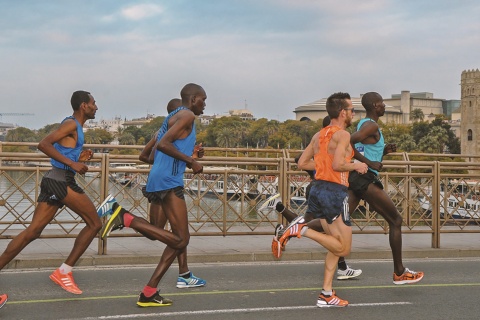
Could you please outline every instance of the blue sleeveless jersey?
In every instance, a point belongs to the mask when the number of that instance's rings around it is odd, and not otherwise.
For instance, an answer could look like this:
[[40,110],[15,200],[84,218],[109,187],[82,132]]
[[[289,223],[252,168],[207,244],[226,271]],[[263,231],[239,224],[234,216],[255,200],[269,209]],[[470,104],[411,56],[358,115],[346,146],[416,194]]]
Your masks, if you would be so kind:
[[[155,148],[154,163],[151,169],[147,180],[146,189],[147,192],[152,192],[168,190],[179,186],[183,187],[184,185],[183,177],[186,166],[185,162],[174,158],[156,149]],[[176,140],[173,144],[178,150],[186,155],[192,156],[196,139],[195,124],[194,122],[191,133],[186,138]],[[156,141],[158,142],[164,136],[168,129],[168,122],[170,118],[181,110],[189,110],[183,106],[178,108],[169,114],[164,121],[158,133]]]
[[[364,144],[360,142],[355,144],[355,148],[368,159],[372,161],[381,162],[383,158],[383,154],[385,145],[383,135],[380,129],[379,130],[380,138],[378,142],[374,144]],[[363,118],[365,119],[361,119],[357,126],[357,132],[361,127],[366,121],[376,122],[372,119],[368,118]],[[379,172],[370,168],[369,170],[377,174]]]
[[[76,144],[74,148],[68,147],[63,146],[58,143],[53,144],[56,150],[69,159],[75,162],[78,162],[84,143],[84,135],[82,126],[73,116],[69,116],[62,121],[63,122],[68,119],[72,119],[76,121],[77,127],[77,140]],[[52,158],[51,161],[51,165],[57,168],[68,170],[75,172],[72,168]]]

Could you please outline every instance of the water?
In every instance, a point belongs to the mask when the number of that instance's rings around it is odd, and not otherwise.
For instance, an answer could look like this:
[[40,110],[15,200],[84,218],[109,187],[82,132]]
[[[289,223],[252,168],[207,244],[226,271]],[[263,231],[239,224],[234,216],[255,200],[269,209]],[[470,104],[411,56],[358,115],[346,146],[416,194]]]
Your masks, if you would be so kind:
[[[260,212],[256,209],[263,203],[263,199],[251,199],[247,197],[232,198],[225,202],[222,195],[200,194],[192,190],[186,189],[185,196],[189,217],[190,227],[195,231],[204,231],[219,230],[225,227],[229,229],[240,229],[244,231],[250,231],[260,227],[270,227],[276,223],[277,214],[273,208]],[[40,180],[36,181],[36,172],[4,171],[0,175],[0,234],[6,234],[10,230],[22,230],[30,224],[35,206],[35,202],[40,190],[39,186],[43,173],[40,173]],[[113,194],[122,206],[136,215],[148,219],[148,203],[141,190],[146,175],[137,174],[132,181],[137,181],[136,185],[124,185],[117,183],[113,179],[109,179],[108,186],[109,193]],[[45,229],[50,230],[60,230],[67,234],[76,234],[84,225],[81,218],[68,208],[64,207],[58,211],[53,221]],[[100,196],[101,182],[99,177],[87,177],[76,175],[77,183],[83,188],[96,207],[103,200]]]

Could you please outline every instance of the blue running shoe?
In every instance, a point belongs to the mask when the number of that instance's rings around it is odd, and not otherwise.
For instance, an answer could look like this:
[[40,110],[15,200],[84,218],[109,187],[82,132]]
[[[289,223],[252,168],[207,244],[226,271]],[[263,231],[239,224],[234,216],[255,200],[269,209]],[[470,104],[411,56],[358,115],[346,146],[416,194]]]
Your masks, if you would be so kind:
[[188,278],[184,278],[181,276],[178,277],[177,282],[177,288],[188,288],[204,286],[206,285],[206,281],[193,275],[194,274],[190,272],[190,277]]
[[105,199],[100,205],[97,210],[97,213],[99,217],[104,217],[104,216],[112,214],[113,210],[112,211],[113,204],[117,202],[115,198],[111,195],[109,194]]

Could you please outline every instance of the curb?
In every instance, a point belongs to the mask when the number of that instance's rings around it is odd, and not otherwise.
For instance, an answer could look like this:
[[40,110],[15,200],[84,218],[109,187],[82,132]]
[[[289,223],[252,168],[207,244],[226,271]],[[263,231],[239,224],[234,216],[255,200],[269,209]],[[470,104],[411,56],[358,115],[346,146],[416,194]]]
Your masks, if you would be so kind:
[[[270,252],[235,253],[229,254],[189,254],[188,259],[189,263],[220,263],[253,262],[292,261],[306,261],[325,260],[326,251],[304,251],[288,252],[284,252],[281,259],[275,259]],[[161,254],[146,254],[142,255],[88,255],[81,258],[76,265],[80,267],[95,266],[147,265],[155,265],[160,261]],[[480,257],[480,250],[446,249],[433,249],[429,250],[413,250],[403,251],[402,258],[409,259],[448,258],[476,258]],[[5,269],[24,269],[55,268],[62,264],[65,260],[66,256],[60,255],[47,257],[37,256],[16,258],[5,267]],[[392,259],[392,254],[390,250],[381,250],[377,251],[352,252],[349,256],[347,260],[375,260]]]

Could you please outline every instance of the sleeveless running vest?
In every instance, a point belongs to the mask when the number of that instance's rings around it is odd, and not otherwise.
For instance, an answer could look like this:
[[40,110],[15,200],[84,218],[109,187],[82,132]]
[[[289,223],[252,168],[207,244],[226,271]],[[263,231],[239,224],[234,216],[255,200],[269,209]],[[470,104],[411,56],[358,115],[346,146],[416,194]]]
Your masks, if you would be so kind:
[[[355,144],[355,148],[364,156],[371,161],[381,162],[383,158],[383,154],[385,145],[383,135],[380,129],[379,130],[380,139],[374,144],[364,144],[360,142]],[[360,120],[357,126],[357,132],[365,122],[369,121],[376,122],[370,118],[364,118]],[[378,175],[378,171],[374,170],[375,169],[368,168],[368,169]]]
[[[334,171],[332,166],[333,160],[334,155],[328,153],[328,146],[334,133],[342,129],[341,127],[331,125],[321,129],[319,136],[319,152],[314,155],[315,167],[315,180],[322,180],[332,182],[343,185],[348,187],[348,177],[349,171],[343,172]],[[345,160],[348,164],[350,162],[354,153],[352,149],[352,154],[345,156]]]
[[[186,166],[185,162],[174,158],[156,149],[154,157],[154,163],[152,167],[147,180],[146,189],[147,192],[152,192],[168,190],[179,186],[183,187],[184,185],[183,177]],[[193,153],[196,137],[195,123],[193,123],[192,130],[190,134],[186,138],[177,140],[173,144],[179,151],[187,155],[192,155]],[[181,110],[190,110],[183,106],[173,111],[167,116],[162,125],[157,136],[157,143],[164,136],[168,129],[168,122],[170,118]]]
[[[62,146],[61,144],[57,143],[52,144],[56,150],[69,159],[75,162],[78,162],[84,143],[84,136],[83,129],[82,125],[78,122],[76,118],[72,116],[68,116],[62,122],[62,123],[68,119],[74,119],[77,125],[77,139],[76,144],[74,148]],[[54,167],[75,172],[72,168],[52,158],[51,161],[51,165]]]

